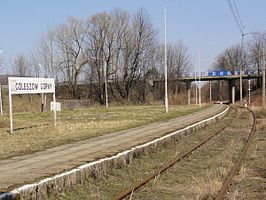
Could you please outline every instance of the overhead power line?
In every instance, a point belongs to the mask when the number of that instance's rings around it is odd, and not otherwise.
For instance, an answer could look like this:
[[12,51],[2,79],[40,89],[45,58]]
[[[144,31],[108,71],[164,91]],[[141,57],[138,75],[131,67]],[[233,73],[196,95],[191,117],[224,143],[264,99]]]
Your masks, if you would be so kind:
[[241,34],[242,35],[243,35],[244,29],[245,28],[242,22],[237,6],[234,0],[233,0],[234,6],[232,5],[231,0],[227,0],[227,2],[228,4],[234,19]]
[[245,27],[242,22],[239,12],[237,6],[235,2],[235,0],[233,0],[233,1],[235,8],[237,16],[239,20],[240,24],[243,30]]

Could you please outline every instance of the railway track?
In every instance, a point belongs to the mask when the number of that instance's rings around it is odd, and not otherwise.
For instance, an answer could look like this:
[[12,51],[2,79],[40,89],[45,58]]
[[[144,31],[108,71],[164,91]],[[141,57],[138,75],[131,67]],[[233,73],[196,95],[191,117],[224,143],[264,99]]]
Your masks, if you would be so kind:
[[[131,186],[117,194],[117,195],[113,197],[113,200],[118,200],[123,199],[142,187],[149,182],[179,162],[189,157],[194,152],[200,148],[204,148],[204,145],[210,141],[224,131],[237,117],[233,117],[232,121],[222,126],[221,128],[211,135],[198,144],[174,159],[171,162],[167,163],[161,167],[156,171],[140,181],[133,184]],[[248,111],[252,113],[253,118],[252,127],[247,140],[246,141],[244,146],[237,160],[237,161],[228,176],[228,177],[219,191],[215,199],[222,199],[232,181],[232,179],[238,170],[241,165],[241,163],[246,154],[247,150],[255,131],[256,119],[255,115],[254,114],[250,109],[241,107],[232,107],[230,108],[234,110],[236,116],[239,109],[248,109]]]
[[237,161],[231,171],[229,175],[224,183],[222,187],[218,193],[217,197],[216,195],[216,200],[221,200],[226,193],[226,192],[228,188],[232,182],[233,178],[236,174],[239,169],[244,158],[247,152],[248,148],[249,147],[256,130],[256,118],[255,114],[251,109],[247,108],[245,109],[247,109],[251,112],[253,117],[253,121],[252,128],[245,145],[240,154]]

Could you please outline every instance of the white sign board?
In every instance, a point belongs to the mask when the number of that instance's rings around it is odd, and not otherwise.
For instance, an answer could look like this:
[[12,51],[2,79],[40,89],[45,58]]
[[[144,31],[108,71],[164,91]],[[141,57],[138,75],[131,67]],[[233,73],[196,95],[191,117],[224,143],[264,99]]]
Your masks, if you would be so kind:
[[50,110],[53,111],[61,111],[61,103],[57,102],[50,102]]
[[[13,127],[12,106],[12,94],[29,94],[48,93],[53,93],[53,100],[54,104],[56,103],[55,96],[55,82],[53,78],[42,78],[22,77],[8,77],[9,95],[9,99],[10,119],[10,130],[11,134],[13,131]],[[56,127],[56,109],[54,109],[54,124]]]
[[46,93],[54,93],[55,91],[55,82],[53,78],[41,78],[21,77],[8,77],[9,88],[9,92],[12,94],[27,94]]

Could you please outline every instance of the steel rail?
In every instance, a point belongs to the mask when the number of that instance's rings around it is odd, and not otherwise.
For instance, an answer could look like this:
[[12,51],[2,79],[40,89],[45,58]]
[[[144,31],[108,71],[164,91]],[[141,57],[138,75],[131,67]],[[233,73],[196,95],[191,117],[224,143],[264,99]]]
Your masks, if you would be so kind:
[[245,156],[247,152],[247,150],[254,136],[256,129],[256,117],[254,112],[250,109],[245,107],[241,107],[241,108],[245,108],[251,112],[253,117],[253,122],[251,131],[244,147],[241,152],[240,156],[239,156],[237,161],[233,167],[225,182],[224,182],[215,199],[217,200],[221,200],[227,191],[233,179],[233,178],[239,169]]
[[[131,186],[115,196],[115,197],[112,198],[112,200],[120,200],[126,197],[134,191],[138,189],[150,181],[155,178],[162,173],[171,167],[178,162],[185,158],[189,157],[194,151],[198,149],[213,138],[224,130],[232,121],[230,121],[230,122],[223,126],[220,130],[216,131],[213,135],[210,136],[205,140],[193,148],[188,151],[184,153],[180,156],[175,158],[175,159],[168,163],[162,166],[160,169],[153,173],[149,175],[144,179],[143,180],[136,183]],[[231,107],[231,108],[237,112],[237,111],[235,108]],[[234,117],[233,120],[235,119]]]

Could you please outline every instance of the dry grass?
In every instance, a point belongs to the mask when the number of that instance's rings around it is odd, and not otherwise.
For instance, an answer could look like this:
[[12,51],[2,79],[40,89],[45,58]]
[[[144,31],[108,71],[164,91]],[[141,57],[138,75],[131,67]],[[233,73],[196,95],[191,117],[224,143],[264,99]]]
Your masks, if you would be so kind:
[[[242,138],[246,136],[245,132],[236,133],[230,131],[220,135],[198,151],[193,153],[189,158],[182,161],[152,181],[145,187],[133,192],[129,198],[134,200],[139,199],[212,199],[220,188],[225,178],[229,172],[238,155],[240,147],[243,142]],[[114,171],[109,175],[99,179],[95,179],[89,178],[85,186],[80,186],[76,189],[57,196],[55,199],[110,199],[121,190],[126,188],[134,182],[140,180],[143,175],[147,175],[163,164],[172,160],[174,156],[181,154],[191,148],[191,146],[198,143],[211,134],[220,127],[224,126],[225,123],[231,121],[234,115],[230,113],[226,118],[213,125],[196,132],[183,135],[180,141],[160,147],[148,155],[136,159],[128,166],[124,166]],[[242,123],[244,127],[249,123],[249,118],[244,117]]]
[[[154,194],[151,193],[147,194],[139,193],[136,199],[141,199],[140,196],[147,195],[149,199],[153,199],[154,196],[164,194],[163,197],[169,199],[173,199],[175,195],[179,199],[213,199],[219,190],[225,178],[229,173],[239,154],[240,150],[243,146],[244,142],[247,135],[245,130],[247,126],[251,124],[250,116],[241,113],[240,117],[241,121],[237,120],[232,124],[231,129],[238,129],[238,133],[236,135],[236,131],[226,131],[208,144],[198,152],[196,152],[185,162],[180,165],[175,166],[170,172],[165,174],[163,178],[155,185],[149,186],[158,189],[158,192]],[[169,190],[175,191],[171,193],[166,192],[166,190],[162,190],[162,185]]]
[[266,136],[266,110],[258,107],[254,109],[258,118],[255,136],[249,149],[245,160],[240,170],[239,174],[235,178],[234,184],[230,189],[226,199],[234,200],[239,199],[251,199],[249,200],[257,199],[255,200],[265,199],[266,195]]
[[31,153],[37,151],[64,144],[97,136],[120,130],[126,129],[158,121],[163,121],[199,110],[196,106],[171,106],[167,115],[164,111],[164,107],[160,105],[161,106],[112,106],[108,109],[98,106],[87,109],[72,110],[64,111],[58,113],[58,120],[57,127],[53,127],[53,116],[51,112],[43,113],[19,113],[13,115],[15,128],[35,125],[39,125],[36,127],[24,129],[16,131],[12,134],[9,134],[9,120],[8,116],[1,117],[0,122],[2,128],[0,128],[0,159],[22,154]]

